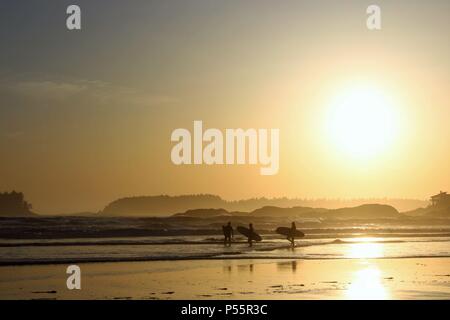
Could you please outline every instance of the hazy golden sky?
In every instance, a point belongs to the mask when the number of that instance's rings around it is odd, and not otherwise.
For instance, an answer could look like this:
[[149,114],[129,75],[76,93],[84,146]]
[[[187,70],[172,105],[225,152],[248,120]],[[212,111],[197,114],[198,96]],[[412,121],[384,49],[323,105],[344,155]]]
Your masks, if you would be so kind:
[[[441,190],[450,190],[450,80],[449,1],[333,1],[266,1],[173,0],[169,1],[131,1],[132,5],[119,1],[77,1],[82,10],[82,31],[69,32],[65,28],[65,9],[70,1],[41,1],[33,3],[6,1],[0,5],[0,191],[16,189],[24,192],[37,211],[50,213],[98,210],[115,198],[133,195],[211,193],[230,199],[264,196],[351,198],[360,197],[392,197],[425,198]],[[276,176],[260,176],[258,166],[174,166],[170,160],[171,132],[178,127],[192,129],[193,120],[202,120],[207,128],[280,128],[280,170]],[[388,99],[394,133],[372,155],[361,157],[343,151],[328,123],[339,96],[354,93],[361,86],[376,89],[382,99]],[[382,12],[382,31],[369,31],[366,27],[366,7],[373,3],[380,5]]]

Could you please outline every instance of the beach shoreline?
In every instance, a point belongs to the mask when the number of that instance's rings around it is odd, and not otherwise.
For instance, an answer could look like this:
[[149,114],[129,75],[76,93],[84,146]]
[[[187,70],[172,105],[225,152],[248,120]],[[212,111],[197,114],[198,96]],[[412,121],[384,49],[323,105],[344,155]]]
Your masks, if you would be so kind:
[[4,266],[0,267],[0,299],[184,299],[202,300],[207,299],[225,299],[229,300],[252,299],[266,299],[270,300],[287,299],[450,299],[450,258],[427,257],[422,258],[344,259],[221,259],[127,262],[79,263],[82,274],[82,290],[68,290],[66,286],[66,265],[44,265]]

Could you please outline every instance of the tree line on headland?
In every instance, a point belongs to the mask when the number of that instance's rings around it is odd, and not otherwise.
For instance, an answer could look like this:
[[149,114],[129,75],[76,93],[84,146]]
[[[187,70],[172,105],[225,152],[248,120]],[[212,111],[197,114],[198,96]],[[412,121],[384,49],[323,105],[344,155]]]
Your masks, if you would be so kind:
[[25,200],[24,193],[20,192],[13,191],[8,193],[9,192],[0,193],[0,216],[23,216],[34,215],[31,211],[32,205]]
[[[131,197],[122,198],[109,203],[103,210],[96,213],[81,213],[70,214],[75,216],[118,217],[140,217],[199,216],[208,217],[220,215],[226,216],[265,215],[283,216],[290,215],[323,216],[336,216],[386,217],[398,217],[400,212],[409,216],[421,216],[432,212],[427,201],[404,199],[355,199],[351,200],[329,199],[312,199],[314,200],[295,198],[257,198],[233,201],[225,200],[216,195],[202,194],[188,195],[172,196],[166,195]],[[13,191],[11,192],[0,193],[0,216],[8,217],[25,216],[33,216],[31,204],[25,200],[24,193]],[[434,212],[438,215],[450,216],[450,208],[445,208],[444,212]]]
[[300,207],[319,208],[336,209],[352,207],[356,207],[367,204],[378,204],[387,205],[395,208],[401,212],[428,206],[428,201],[405,199],[354,199],[350,200],[330,199],[307,199],[282,197],[278,198],[256,198],[232,201],[225,200],[216,195],[202,194],[197,195],[189,195],[171,196],[167,195],[151,196],[128,197],[119,199],[112,202],[103,209],[102,214],[112,216],[169,216],[174,214],[183,213],[189,210],[204,209],[223,209],[229,212],[252,212],[259,209],[268,207],[289,208]]

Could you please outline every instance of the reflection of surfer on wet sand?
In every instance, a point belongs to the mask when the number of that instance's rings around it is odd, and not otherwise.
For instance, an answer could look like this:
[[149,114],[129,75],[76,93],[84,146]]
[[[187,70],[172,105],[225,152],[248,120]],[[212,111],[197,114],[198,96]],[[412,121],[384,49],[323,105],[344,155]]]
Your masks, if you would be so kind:
[[223,230],[224,238],[224,245],[227,246],[231,246],[231,242],[233,237],[234,237],[234,233],[233,229],[231,225],[231,222],[227,222],[229,223],[225,226],[222,226]]

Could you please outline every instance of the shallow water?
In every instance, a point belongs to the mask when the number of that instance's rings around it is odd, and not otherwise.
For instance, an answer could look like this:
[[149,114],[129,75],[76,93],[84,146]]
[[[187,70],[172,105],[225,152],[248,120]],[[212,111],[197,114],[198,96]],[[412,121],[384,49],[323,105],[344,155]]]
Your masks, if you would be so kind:
[[291,248],[285,239],[281,239],[274,235],[263,235],[264,240],[249,247],[244,238],[236,237],[236,242],[230,247],[225,247],[221,242],[220,237],[201,236],[124,238],[81,239],[5,240],[0,240],[0,265],[60,263],[91,262],[124,261],[219,259],[343,259],[366,258],[396,258],[419,257],[450,257],[450,237],[437,233],[433,235],[428,232],[423,234],[395,237],[390,234],[386,236],[370,237],[362,237],[360,233],[352,235],[347,234],[341,238],[331,238],[327,235],[322,237],[316,235],[312,238],[308,237],[296,241],[296,248]]

